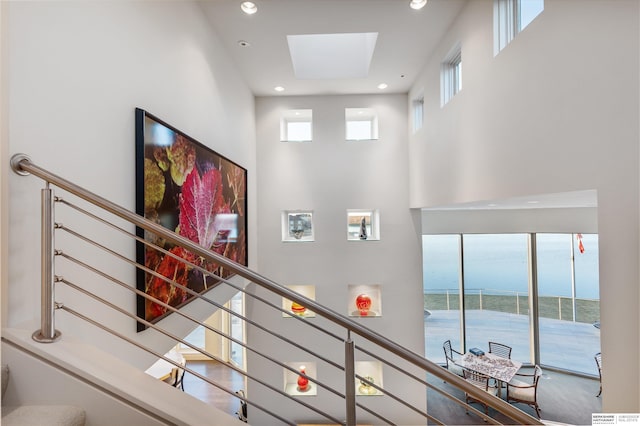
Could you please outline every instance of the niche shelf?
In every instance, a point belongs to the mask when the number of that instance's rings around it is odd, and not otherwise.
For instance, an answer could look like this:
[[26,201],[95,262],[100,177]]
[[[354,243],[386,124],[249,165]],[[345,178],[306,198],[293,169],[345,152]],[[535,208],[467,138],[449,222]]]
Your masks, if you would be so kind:
[[[317,385],[309,380],[305,388],[302,388],[298,383],[299,374],[293,372],[287,369],[283,369],[284,373],[284,391],[288,394],[294,396],[317,396]],[[301,368],[304,368],[305,374],[310,377],[313,378],[317,377],[317,367],[315,362],[309,362],[303,361],[301,362],[287,362],[286,365],[299,372]]]
[[287,242],[299,242],[314,241],[313,211],[307,210],[288,210],[282,212],[281,220],[282,230],[282,241]]
[[347,209],[347,239],[350,241],[375,241],[380,240],[379,215],[379,211],[374,209]]
[[[291,313],[289,314],[283,312],[282,316],[286,318],[290,318],[294,315],[306,318],[312,318],[316,316],[316,314],[305,307],[298,305],[294,304],[291,300],[283,297],[282,300],[282,308]],[[315,285],[289,285],[288,288],[309,298],[315,301]]]
[[[383,384],[382,363],[378,361],[355,361],[355,371],[356,375],[363,377],[377,386],[382,388]],[[370,385],[369,383],[356,377],[356,396],[379,396],[383,395],[383,392]]]
[[381,290],[381,286],[377,284],[371,285],[348,285],[348,314],[353,317],[370,318],[382,316]]

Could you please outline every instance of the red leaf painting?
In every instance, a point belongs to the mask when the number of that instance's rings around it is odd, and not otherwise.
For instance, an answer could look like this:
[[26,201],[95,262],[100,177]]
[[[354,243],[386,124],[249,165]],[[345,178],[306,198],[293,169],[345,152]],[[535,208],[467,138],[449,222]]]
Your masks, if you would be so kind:
[[195,167],[185,180],[179,202],[180,213],[179,218],[180,234],[208,249],[213,248],[220,231],[215,220],[217,214],[224,213],[230,213],[230,209],[223,196],[222,176],[219,170],[213,168],[204,173],[202,179]]
[[[177,306],[185,301],[187,294],[184,290],[173,285],[168,281],[154,275],[147,287],[147,293],[159,300],[172,306]],[[156,272],[172,281],[186,287],[188,283],[188,268],[184,262],[169,255],[165,255],[157,267]],[[166,308],[147,299],[147,319],[152,319],[166,313]],[[188,261],[193,261],[193,255],[185,250],[181,247],[174,247],[169,251],[173,254]]]
[[[137,213],[167,229],[175,232],[207,250],[225,257],[243,265],[247,265],[246,179],[247,173],[245,169],[142,110],[136,108],[136,166],[145,172],[136,174],[137,186],[143,190],[137,193],[136,207]],[[234,271],[219,264],[199,256],[150,231],[144,233],[145,243],[138,246],[137,261],[145,264],[147,270],[139,273],[137,288],[171,306],[180,308],[224,279],[234,275]],[[137,307],[139,316],[153,323],[171,312],[158,303],[139,297]],[[138,332],[147,328],[138,322]],[[184,286],[187,290],[174,286],[172,282]],[[184,258],[188,263],[180,262]]]

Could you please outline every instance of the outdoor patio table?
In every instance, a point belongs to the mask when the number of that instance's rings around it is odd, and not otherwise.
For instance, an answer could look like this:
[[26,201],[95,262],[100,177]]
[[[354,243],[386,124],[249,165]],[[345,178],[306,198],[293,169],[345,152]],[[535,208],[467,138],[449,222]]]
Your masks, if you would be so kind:
[[483,355],[476,355],[468,352],[454,362],[463,368],[481,373],[495,379],[498,383],[498,396],[501,397],[501,382],[508,383],[520,368],[522,363],[514,360],[503,358],[491,353],[486,353]]

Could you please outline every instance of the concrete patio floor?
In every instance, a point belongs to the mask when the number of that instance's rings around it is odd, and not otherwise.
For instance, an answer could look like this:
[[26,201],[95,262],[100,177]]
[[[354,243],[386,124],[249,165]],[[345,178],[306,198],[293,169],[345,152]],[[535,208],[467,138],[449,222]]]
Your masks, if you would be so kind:
[[[600,352],[600,330],[590,324],[544,318],[540,318],[540,330],[541,364],[553,367],[597,376],[598,373],[594,358],[595,353]],[[488,342],[493,340],[513,347],[512,358],[527,364],[532,363],[530,352],[528,316],[484,310],[466,310],[467,348],[477,347],[488,352]],[[434,362],[445,363],[442,343],[450,338],[455,349],[460,349],[460,319],[458,311],[435,310],[425,314],[425,335],[426,357]]]

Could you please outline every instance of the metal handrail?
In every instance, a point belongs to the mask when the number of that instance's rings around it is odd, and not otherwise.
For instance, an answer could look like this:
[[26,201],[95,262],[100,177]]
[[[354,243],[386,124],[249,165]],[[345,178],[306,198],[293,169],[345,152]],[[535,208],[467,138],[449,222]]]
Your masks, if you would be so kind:
[[[370,329],[342,315],[319,303],[273,281],[248,268],[203,247],[165,228],[71,182],[34,164],[26,154],[14,154],[10,160],[11,167],[17,174],[24,175],[32,174],[42,179],[143,229],[160,236],[170,242],[176,244],[201,257],[227,267],[238,275],[278,295],[300,304],[345,329],[350,333],[354,333],[399,357],[458,388],[477,400],[487,404],[499,412],[522,424],[542,424],[540,421],[500,399],[470,384],[465,380],[450,373],[437,364]],[[347,415],[348,421],[352,416],[348,411]],[[43,330],[45,325],[43,319]]]

